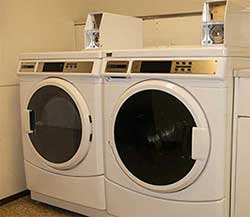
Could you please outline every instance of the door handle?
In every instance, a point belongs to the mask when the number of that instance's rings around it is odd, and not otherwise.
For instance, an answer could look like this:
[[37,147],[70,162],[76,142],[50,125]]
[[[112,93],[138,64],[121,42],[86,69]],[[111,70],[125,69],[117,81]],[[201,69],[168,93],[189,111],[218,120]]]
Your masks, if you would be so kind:
[[32,110],[25,110],[25,118],[24,122],[25,126],[24,125],[25,129],[25,133],[30,134],[34,133],[35,127],[35,112]]
[[210,137],[208,128],[201,128],[193,127],[192,132],[192,159],[195,160],[207,160],[208,155],[210,148]]

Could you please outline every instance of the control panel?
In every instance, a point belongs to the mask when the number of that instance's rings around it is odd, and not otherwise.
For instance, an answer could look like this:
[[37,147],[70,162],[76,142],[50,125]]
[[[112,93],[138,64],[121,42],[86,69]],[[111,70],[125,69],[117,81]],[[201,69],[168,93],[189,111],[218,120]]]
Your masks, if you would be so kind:
[[93,62],[39,62],[38,65],[37,72],[54,72],[71,73],[91,73],[93,68]]
[[[138,73],[142,74],[143,73],[148,74],[146,73],[165,74],[208,74],[212,75],[216,74],[218,62],[217,60],[133,60],[132,63],[131,73]],[[112,60],[107,62],[105,72],[108,73],[128,73],[129,61],[116,60]]]
[[162,73],[183,74],[216,74],[217,64],[217,60],[165,60],[155,60],[157,61],[151,60],[144,60],[140,61],[133,61],[131,73],[158,73],[162,74]]
[[[90,61],[77,61],[59,62],[61,61],[55,62],[51,62],[47,61],[49,62],[21,62],[19,71],[22,72],[31,72],[50,73],[91,73],[93,68],[94,62]],[[37,68],[36,66],[37,64]]]

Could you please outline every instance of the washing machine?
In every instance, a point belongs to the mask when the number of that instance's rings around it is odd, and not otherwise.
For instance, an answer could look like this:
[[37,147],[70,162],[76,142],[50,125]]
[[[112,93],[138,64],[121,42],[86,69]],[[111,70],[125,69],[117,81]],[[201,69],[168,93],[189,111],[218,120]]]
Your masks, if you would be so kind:
[[100,75],[102,62],[102,51],[93,51],[85,52],[40,53],[22,54],[20,58],[18,73],[20,80],[21,112],[22,126],[22,135],[24,155],[24,159],[27,187],[31,192],[32,199],[47,203],[89,216],[103,216],[106,208],[105,201],[103,151],[102,114],[102,79]]
[[220,47],[206,48],[175,48],[117,51],[111,52],[104,60],[102,73],[104,78],[104,129],[105,183],[106,189],[107,211],[111,215],[121,217],[133,216],[140,217],[186,217],[229,217],[230,209],[230,180],[232,127],[233,93],[233,69],[249,66],[249,53]]

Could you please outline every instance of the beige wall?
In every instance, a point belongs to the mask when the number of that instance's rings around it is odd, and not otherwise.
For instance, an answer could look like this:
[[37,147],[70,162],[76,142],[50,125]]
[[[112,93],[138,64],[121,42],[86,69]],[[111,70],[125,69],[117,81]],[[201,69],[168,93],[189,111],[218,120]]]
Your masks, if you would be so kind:
[[89,12],[98,11],[102,11],[116,13],[120,13],[126,15],[131,15],[135,16],[148,15],[162,14],[171,13],[193,11],[199,11],[203,8],[203,4],[204,0],[148,0],[126,0],[128,1],[120,0],[83,0],[87,3]]
[[20,52],[41,51],[50,51],[55,50],[59,51],[64,50],[72,50],[74,47],[74,36],[73,21],[82,19],[86,13],[85,1],[81,0],[27,0],[23,1],[17,0],[1,0],[0,15],[0,75],[0,85],[3,85],[13,83],[17,83],[17,78],[15,74],[17,67],[17,57]]
[[173,46],[190,46],[197,45],[197,46],[201,44],[202,31],[202,20],[201,16],[189,16],[191,17],[186,17],[170,18],[162,19],[148,20],[144,21],[144,47]]

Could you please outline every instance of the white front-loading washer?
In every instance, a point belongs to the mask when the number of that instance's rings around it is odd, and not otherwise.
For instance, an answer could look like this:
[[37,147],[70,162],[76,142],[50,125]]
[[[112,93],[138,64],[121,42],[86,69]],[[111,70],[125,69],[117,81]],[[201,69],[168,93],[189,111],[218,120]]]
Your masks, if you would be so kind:
[[25,168],[27,187],[30,191],[33,199],[84,214],[90,216],[104,216],[106,207],[105,202],[103,155],[102,110],[102,79],[100,75],[102,62],[102,52],[94,51],[87,52],[38,53],[25,54],[21,55],[18,73],[20,77],[21,115],[22,123],[22,132]]
[[230,168],[233,96],[233,69],[249,66],[249,57],[240,53],[231,53],[226,48],[170,48],[158,50],[145,50],[115,51],[104,60],[102,72],[105,80],[104,85],[104,129],[105,181],[107,205],[107,212],[112,215],[122,217],[132,216],[141,217],[181,217],[185,216],[192,217],[229,217],[230,207]]

